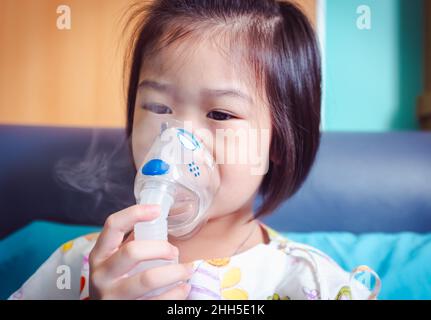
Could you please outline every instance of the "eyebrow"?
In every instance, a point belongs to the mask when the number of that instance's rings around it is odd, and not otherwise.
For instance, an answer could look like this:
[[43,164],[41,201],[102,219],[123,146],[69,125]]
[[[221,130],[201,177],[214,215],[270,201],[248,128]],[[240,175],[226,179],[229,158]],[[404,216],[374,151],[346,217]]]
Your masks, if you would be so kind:
[[[224,89],[209,89],[205,88],[203,91],[203,95],[207,96],[216,97],[228,96],[236,98],[240,98],[252,103],[253,99],[249,96],[239,90],[230,88]],[[144,80],[139,83],[138,88],[139,89],[145,88],[149,88],[153,89],[157,91],[168,93],[174,93],[174,89],[173,85],[160,83],[152,80]]]
[[138,86],[138,89],[145,88],[150,88],[155,90],[158,91],[168,92],[169,93],[173,91],[173,86],[172,86],[168,84],[163,84],[155,81],[149,80],[144,80],[140,82]]
[[249,102],[251,103],[254,101],[248,95],[238,90],[234,89],[204,89],[204,94],[207,96],[217,97],[226,96],[230,96],[236,98],[240,98]]

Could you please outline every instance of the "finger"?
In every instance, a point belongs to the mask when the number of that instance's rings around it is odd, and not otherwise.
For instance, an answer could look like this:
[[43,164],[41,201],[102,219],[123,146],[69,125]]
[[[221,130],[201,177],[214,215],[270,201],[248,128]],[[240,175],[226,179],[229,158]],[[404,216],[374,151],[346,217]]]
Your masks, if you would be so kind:
[[140,262],[147,260],[156,260],[160,259],[167,260],[174,260],[178,255],[178,249],[165,240],[141,240],[143,241],[134,240],[125,244],[110,257],[106,259],[100,267],[101,274],[108,279],[114,279],[122,276],[133,269]]
[[151,297],[147,299],[150,300],[182,300],[186,299],[189,294],[191,289],[191,285],[187,283],[183,283],[157,296]]
[[153,268],[139,273],[133,276],[124,278],[118,281],[116,285],[113,286],[117,296],[126,296],[130,299],[137,299],[142,297],[154,290],[174,285],[177,283],[186,281],[193,275],[193,269],[191,264],[172,264]]
[[123,239],[123,241],[121,245],[122,246],[129,242],[134,240],[135,236],[134,238],[134,232],[133,230],[131,231],[127,234],[125,235],[125,239]]
[[121,244],[126,233],[131,230],[136,223],[144,221],[149,221],[155,219],[159,214],[160,210],[160,206],[156,205],[135,205],[113,214],[107,218],[105,224],[92,252],[92,262],[97,264],[104,260],[117,250]]

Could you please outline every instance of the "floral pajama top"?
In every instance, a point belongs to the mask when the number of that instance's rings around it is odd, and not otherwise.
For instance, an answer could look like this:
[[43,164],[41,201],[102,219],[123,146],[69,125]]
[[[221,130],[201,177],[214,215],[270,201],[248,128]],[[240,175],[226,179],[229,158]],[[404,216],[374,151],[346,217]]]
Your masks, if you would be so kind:
[[[252,248],[231,257],[194,261],[194,273],[190,280],[191,288],[188,299],[221,299],[225,300],[240,299],[266,299],[279,300],[302,299],[314,300],[319,299],[331,300],[354,299],[376,299],[380,289],[380,280],[377,274],[366,266],[359,266],[350,272],[344,270],[328,256],[313,247],[292,241],[282,236],[277,232],[261,223],[268,233],[270,240],[267,244],[261,243]],[[9,299],[89,299],[88,279],[89,275],[88,257],[98,237],[98,233],[80,237],[64,244],[53,253],[40,267]],[[374,279],[374,287],[372,291],[357,278],[362,275],[371,275]]]

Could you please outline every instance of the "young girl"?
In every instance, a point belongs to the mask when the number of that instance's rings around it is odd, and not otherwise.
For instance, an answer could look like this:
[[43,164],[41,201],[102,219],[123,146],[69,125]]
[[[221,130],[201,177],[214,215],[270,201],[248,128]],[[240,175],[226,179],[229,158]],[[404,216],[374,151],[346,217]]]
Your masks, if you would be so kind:
[[[253,128],[270,133],[250,142],[262,150],[260,166],[267,169],[261,174],[251,174],[255,162],[219,164],[220,186],[208,211],[209,219],[191,238],[180,240],[169,236],[169,241],[136,241],[132,231],[136,223],[153,219],[159,214],[159,207],[152,205],[135,205],[109,216],[100,234],[86,235],[61,246],[18,291],[12,295],[11,299],[140,299],[153,290],[166,287],[170,289],[150,299],[375,299],[379,290],[379,280],[372,270],[362,265],[348,274],[325,254],[309,246],[290,241],[256,219],[270,213],[298,190],[310,170],[318,148],[320,135],[321,72],[319,50],[313,29],[304,14],[291,3],[272,0],[157,0],[140,6],[131,17],[136,20],[129,57],[127,117],[126,134],[130,137],[135,167],[140,166],[161,122],[174,118],[192,122],[194,128],[205,129],[215,137],[218,130],[237,130]],[[135,274],[130,272],[139,262],[157,259],[171,259],[179,257],[179,263],[154,268]],[[354,277],[360,272],[370,272],[378,282],[372,292]],[[216,158],[221,151],[217,148],[246,152],[245,146],[224,140],[211,150]],[[70,287],[59,285],[58,266],[66,266],[70,271]],[[258,211],[253,212],[253,202],[259,193],[264,201]]]

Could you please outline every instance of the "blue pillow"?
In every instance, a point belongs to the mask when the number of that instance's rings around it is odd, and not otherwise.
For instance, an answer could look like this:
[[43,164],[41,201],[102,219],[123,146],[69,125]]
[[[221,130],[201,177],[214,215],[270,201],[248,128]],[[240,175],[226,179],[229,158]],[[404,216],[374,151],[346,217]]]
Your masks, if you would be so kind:
[[[402,233],[392,234],[377,233],[358,235],[337,232],[327,233],[317,232],[315,233],[288,233],[282,234],[292,240],[308,244],[321,250],[330,256],[346,270],[350,270],[359,265],[365,264],[375,270],[382,279],[382,290],[378,299],[431,299],[431,234]],[[54,250],[67,241],[88,233],[99,231],[101,227],[76,226],[45,222],[34,222],[8,237],[0,242],[0,299],[6,299],[27,279],[32,275]]]
[[284,235],[292,240],[309,244],[323,251],[337,262],[346,270],[350,271],[360,265],[366,265],[373,269],[380,277],[383,286],[377,299],[431,299],[431,233],[423,234],[407,232],[397,233],[372,233],[357,235],[350,233],[337,232],[329,233],[316,232],[314,233],[288,233]]
[[64,243],[70,240],[89,233],[100,231],[100,227],[95,227],[68,225],[46,222],[41,222],[37,221],[30,224],[11,235],[0,242],[0,299],[6,299],[22,285],[55,250]]

